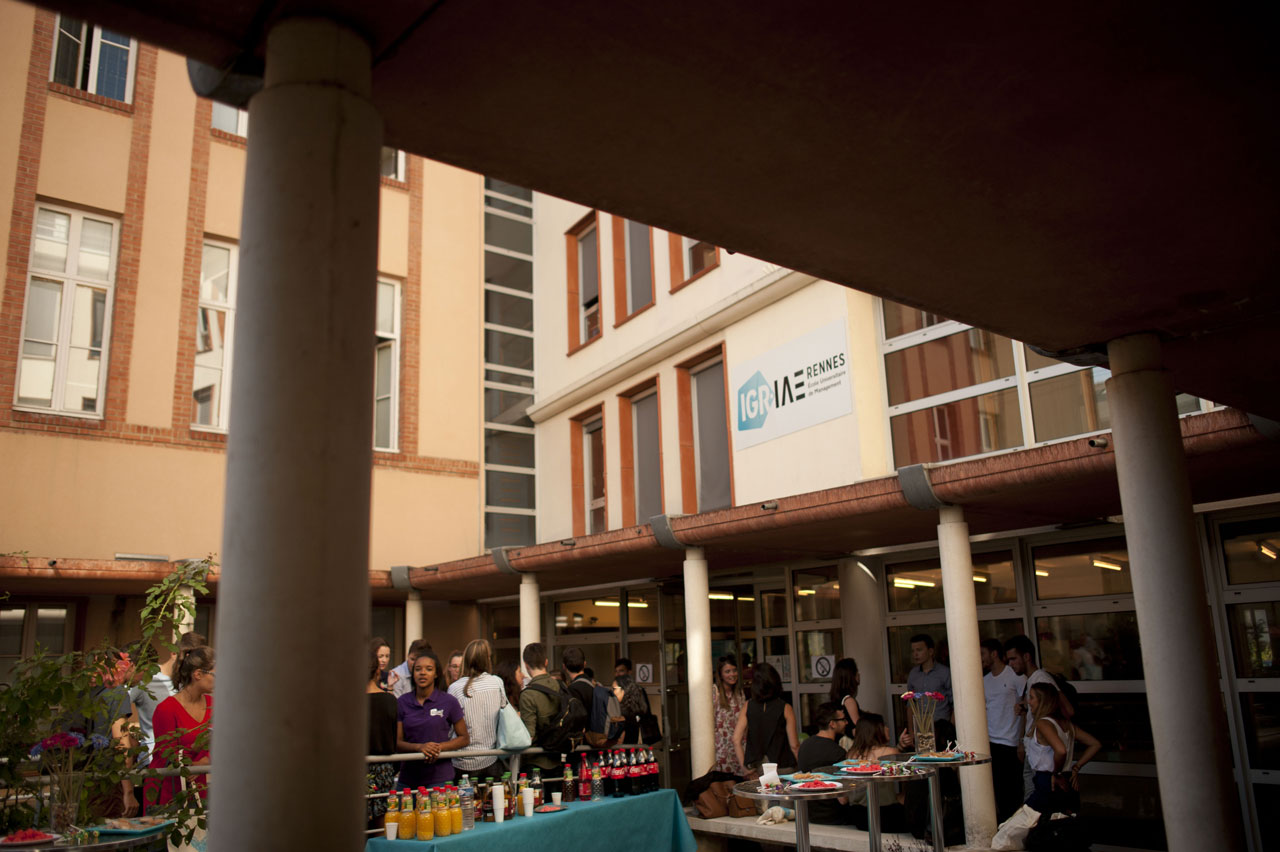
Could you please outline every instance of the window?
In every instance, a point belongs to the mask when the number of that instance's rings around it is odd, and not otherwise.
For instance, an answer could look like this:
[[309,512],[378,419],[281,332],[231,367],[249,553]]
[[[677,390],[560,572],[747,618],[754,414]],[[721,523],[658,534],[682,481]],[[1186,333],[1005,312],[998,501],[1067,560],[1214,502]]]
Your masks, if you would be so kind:
[[612,237],[614,266],[615,322],[619,324],[654,302],[654,283],[651,229],[643,224],[614,216]]
[[718,265],[719,261],[719,249],[711,243],[671,233],[669,240],[669,248],[671,264],[671,290],[675,291]]
[[381,150],[380,167],[380,176],[399,181],[407,181],[406,156],[404,151],[384,146]]
[[248,121],[248,110],[213,101],[211,115],[211,128],[242,137],[247,137]]
[[61,603],[37,603],[27,604],[6,602],[0,609],[0,682],[11,683],[13,668],[18,661],[35,653],[37,647],[51,655],[61,655],[71,650],[71,633],[74,610],[73,605]]
[[624,525],[643,524],[663,512],[660,427],[658,390],[655,386],[634,396],[623,398],[621,417],[630,428],[630,441],[624,441],[623,452],[627,454],[630,443],[631,483],[627,483],[624,471],[623,488],[631,492],[633,499],[631,506],[624,506]]
[[66,413],[101,416],[108,361],[108,346],[118,238],[118,222],[96,216],[42,205],[36,209],[34,238],[29,272],[16,400],[19,406]]
[[374,447],[379,450],[394,451],[398,450],[398,408],[400,313],[399,287],[395,282],[379,281],[377,285],[377,302],[375,340],[374,437]]
[[681,448],[685,495],[685,511],[701,512],[733,505],[723,359],[712,360],[678,372],[682,382],[688,382],[688,391],[681,387]]
[[222,429],[227,427],[230,395],[231,361],[237,288],[238,250],[236,246],[206,241],[204,245],[198,300],[192,391],[194,400],[193,425]]
[[59,15],[50,79],[57,83],[123,102],[131,102],[136,54],[136,43],[129,37],[103,29],[80,19]]
[[598,230],[598,214],[593,211],[566,234],[569,302],[569,349],[573,350],[599,337],[601,333],[600,296],[600,270]]
[[592,533],[603,532],[607,526],[605,495],[605,473],[603,423],[602,418],[598,417],[583,425],[584,490],[586,495],[587,531]]

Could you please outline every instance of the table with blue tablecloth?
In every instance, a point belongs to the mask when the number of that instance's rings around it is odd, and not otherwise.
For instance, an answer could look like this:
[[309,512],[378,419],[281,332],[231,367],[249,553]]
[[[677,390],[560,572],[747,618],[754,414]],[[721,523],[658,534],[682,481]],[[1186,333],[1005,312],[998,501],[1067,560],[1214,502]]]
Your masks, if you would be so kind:
[[675,791],[664,789],[638,796],[566,803],[565,811],[516,818],[501,823],[478,823],[473,830],[429,841],[373,839],[367,841],[366,852],[533,852],[557,849],[605,848],[612,852],[651,852],[670,849],[674,852],[693,852],[696,843]]

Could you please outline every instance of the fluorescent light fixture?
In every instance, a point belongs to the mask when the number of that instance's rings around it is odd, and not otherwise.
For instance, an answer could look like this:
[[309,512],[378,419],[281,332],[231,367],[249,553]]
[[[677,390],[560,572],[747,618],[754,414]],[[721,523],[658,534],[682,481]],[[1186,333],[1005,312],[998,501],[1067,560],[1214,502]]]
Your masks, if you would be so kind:
[[723,592],[710,592],[707,597],[711,600],[734,600],[735,596],[731,593]]
[[636,601],[628,601],[627,608],[648,608],[649,604],[641,599]]
[[1050,576],[1048,571],[1041,570],[1036,570],[1035,575],[1039,577],[1046,577]]
[[1275,550],[1262,543],[1259,543],[1259,549],[1261,554],[1273,560],[1277,560],[1277,554]]
[[619,601],[609,600],[593,600],[593,605],[600,607],[619,607],[620,605]]
[[741,602],[755,602],[755,597],[751,596],[740,596],[736,599]]
[[902,582],[895,580],[894,585],[895,588],[908,589],[914,589],[915,587],[913,584]]
[[833,590],[839,591],[840,586],[838,582],[837,582],[832,585]]
[[815,590],[811,589],[799,589],[796,594],[800,596],[811,596],[816,594]]
[[980,576],[975,574],[972,578],[974,582],[983,583],[988,583],[988,578]]
[[894,580],[895,585],[904,585],[910,587],[925,587],[932,588],[937,585],[933,582],[899,577],[895,577]]
[[1123,567],[1119,564],[1105,560],[1094,558],[1092,561],[1093,566],[1115,571],[1122,571]]
[[874,581],[876,579],[874,573],[862,562],[858,560],[857,564],[860,569],[870,578]]

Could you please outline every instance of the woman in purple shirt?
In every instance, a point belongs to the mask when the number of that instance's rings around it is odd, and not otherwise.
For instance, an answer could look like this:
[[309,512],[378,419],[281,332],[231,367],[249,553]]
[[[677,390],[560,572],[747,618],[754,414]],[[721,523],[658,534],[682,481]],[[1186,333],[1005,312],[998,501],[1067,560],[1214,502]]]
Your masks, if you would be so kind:
[[466,748],[470,742],[462,708],[458,701],[443,690],[436,688],[437,673],[441,671],[439,661],[433,652],[428,651],[417,658],[412,669],[413,691],[405,693],[397,701],[397,751],[402,752],[421,752],[425,757],[425,761],[405,761],[400,775],[399,786],[409,788],[440,786],[453,781],[454,768],[450,760],[437,760],[441,752]]

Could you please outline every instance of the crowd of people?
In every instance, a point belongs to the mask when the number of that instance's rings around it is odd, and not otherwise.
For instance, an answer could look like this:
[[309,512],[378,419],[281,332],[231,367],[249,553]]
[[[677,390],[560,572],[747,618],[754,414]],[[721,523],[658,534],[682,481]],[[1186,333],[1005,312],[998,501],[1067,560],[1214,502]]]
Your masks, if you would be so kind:
[[[1041,812],[1075,812],[1078,808],[1079,770],[1100,751],[1098,740],[1074,722],[1073,689],[1037,664],[1035,648],[1028,636],[1018,635],[1005,642],[989,637],[980,644],[994,791],[998,820],[1005,821],[1025,803]],[[835,663],[827,701],[815,707],[810,722],[816,733],[800,743],[795,713],[783,694],[779,673],[768,662],[755,665],[748,695],[733,657],[721,657],[714,672],[715,771],[748,778],[758,777],[763,763],[776,763],[781,771],[807,771],[848,759],[874,759],[916,746],[911,717],[895,739],[882,715],[862,711],[857,699],[860,678],[856,662],[848,657]],[[939,749],[955,741],[950,668],[938,660],[934,638],[924,633],[910,637],[911,667],[907,677],[908,691],[941,694],[933,713],[934,733]],[[865,791],[857,791],[845,800],[816,804],[810,814],[815,821],[866,826]],[[910,809],[911,785],[904,785],[904,793],[881,807],[884,830],[903,830]]]
[[[558,773],[573,741],[557,734],[567,723],[590,744],[601,748],[651,743],[658,726],[644,689],[634,679],[630,659],[617,659],[609,686],[599,683],[579,647],[564,650],[557,671],[551,673],[546,648],[540,643],[531,643],[522,650],[523,669],[513,660],[495,664],[492,647],[486,639],[474,639],[461,651],[451,652],[445,665],[426,640],[412,642],[402,663],[391,668],[390,645],[378,637],[370,645],[368,692],[370,704],[369,755],[422,753],[422,760],[372,764],[368,778],[370,794],[401,788],[432,787],[451,784],[465,773],[473,777],[496,776],[507,770],[507,758],[482,752],[497,750],[500,713],[507,704],[516,710],[532,744],[548,751],[523,757],[522,766]],[[366,812],[372,826],[386,809],[381,799],[371,798]],[[566,704],[581,708],[578,722],[564,722]],[[479,751],[442,760],[442,752]]]

